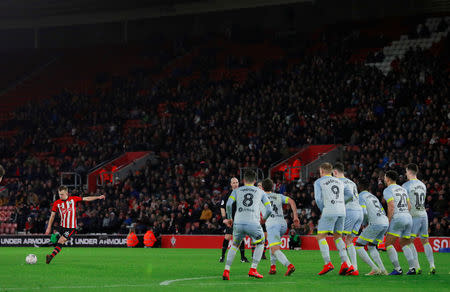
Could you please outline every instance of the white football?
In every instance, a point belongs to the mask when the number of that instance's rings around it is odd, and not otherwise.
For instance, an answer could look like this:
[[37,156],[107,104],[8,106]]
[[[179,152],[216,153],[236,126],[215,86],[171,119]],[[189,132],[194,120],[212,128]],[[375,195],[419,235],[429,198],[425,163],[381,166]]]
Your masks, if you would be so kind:
[[31,264],[35,264],[37,262],[37,258],[35,254],[30,254],[26,256],[26,263]]

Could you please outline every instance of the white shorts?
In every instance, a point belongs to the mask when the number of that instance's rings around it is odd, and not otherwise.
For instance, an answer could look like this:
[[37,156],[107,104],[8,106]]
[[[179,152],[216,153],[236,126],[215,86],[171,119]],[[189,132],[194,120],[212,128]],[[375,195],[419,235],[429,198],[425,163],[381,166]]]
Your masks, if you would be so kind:
[[427,238],[429,237],[428,232],[428,220],[427,216],[422,216],[420,217],[412,217],[411,237],[416,237]]
[[411,231],[412,225],[412,217],[408,214],[404,214],[406,215],[402,215],[392,218],[389,227],[387,234],[408,239],[410,238]]
[[247,235],[252,239],[252,244],[258,244],[263,243],[265,242],[265,238],[263,230],[260,224],[234,224],[233,229],[233,242],[235,246],[239,246],[241,241],[245,238],[246,234]]
[[362,210],[346,210],[346,214],[343,233],[345,235],[352,234],[352,233],[356,235],[359,233],[360,228],[363,221],[363,214]]
[[327,215],[320,217],[318,224],[318,234],[329,233],[337,233],[342,234],[344,227],[345,216]]
[[266,226],[267,228],[267,235],[269,247],[282,244],[281,243],[281,238],[285,233],[287,230],[287,224],[286,223],[282,224],[277,224]]
[[360,236],[358,238],[356,242],[360,244],[365,245],[369,243],[377,244],[383,241],[383,238],[385,234],[389,227],[388,225],[370,224],[362,231],[362,232]]

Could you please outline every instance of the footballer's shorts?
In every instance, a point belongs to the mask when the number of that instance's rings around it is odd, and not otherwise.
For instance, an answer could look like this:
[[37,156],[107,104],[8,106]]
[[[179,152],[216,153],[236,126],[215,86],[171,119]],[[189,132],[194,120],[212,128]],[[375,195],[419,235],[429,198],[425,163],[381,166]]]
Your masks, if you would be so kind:
[[361,210],[353,210],[349,209],[351,210],[346,210],[346,215],[345,219],[344,226],[343,234],[346,235],[352,234],[357,235],[359,232],[361,225],[363,221],[363,211]]
[[421,216],[419,217],[412,217],[411,237],[416,237],[427,238],[429,237],[428,232],[428,220],[427,216]]
[[67,239],[68,239],[72,236],[77,232],[75,228],[70,228],[58,227],[58,229],[57,229],[59,234]]
[[281,244],[281,237],[285,234],[287,230],[287,225],[285,221],[284,224],[279,224],[267,225],[267,236],[269,247],[275,246]]
[[322,215],[320,219],[319,218],[318,226],[317,231],[318,229],[318,234],[329,233],[337,233],[342,234],[344,227],[345,216],[329,215]]
[[232,235],[233,233],[233,229],[234,228],[230,227],[227,226],[224,230],[224,234],[228,234]]
[[384,224],[369,224],[362,232],[358,238],[356,242],[356,243],[360,244],[365,245],[368,243],[371,243],[376,245],[381,242],[383,241],[384,236],[390,226],[388,224],[382,225]]
[[388,235],[392,235],[398,237],[409,239],[410,237],[412,225],[412,218],[410,214],[408,213],[402,213],[404,214],[400,214],[394,215],[394,216],[391,220],[388,231],[387,232]]
[[233,244],[238,247],[240,243],[245,237],[247,234],[252,240],[252,244],[264,244],[265,240],[264,233],[260,224],[238,224],[234,223],[233,230]]

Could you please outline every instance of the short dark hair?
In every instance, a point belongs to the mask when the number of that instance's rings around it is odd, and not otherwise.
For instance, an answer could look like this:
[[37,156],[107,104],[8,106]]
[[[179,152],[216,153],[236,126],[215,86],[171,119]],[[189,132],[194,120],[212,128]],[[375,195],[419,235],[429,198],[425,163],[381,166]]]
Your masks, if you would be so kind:
[[1,164],[0,166],[0,178],[4,176],[5,174],[5,170]]
[[252,170],[246,170],[244,174],[244,180],[247,182],[254,182],[256,179],[256,175],[254,171]]
[[334,164],[333,169],[336,170],[341,173],[344,173],[344,165],[340,162],[338,162]]
[[63,185],[62,184],[59,188],[58,186],[58,192],[63,191],[68,191],[68,190],[67,186]]
[[408,164],[408,166],[407,164],[406,169],[414,173],[415,174],[417,174],[419,170],[418,166],[416,164],[412,163]]
[[267,178],[262,181],[262,186],[264,191],[268,192],[273,190],[273,185],[274,185],[272,180],[269,178]]
[[397,172],[393,170],[390,170],[386,172],[385,175],[386,177],[395,182],[396,182],[398,178],[398,174]]
[[360,179],[359,179],[358,183],[359,191],[361,191],[368,190],[369,186],[369,182],[366,178],[362,178]]

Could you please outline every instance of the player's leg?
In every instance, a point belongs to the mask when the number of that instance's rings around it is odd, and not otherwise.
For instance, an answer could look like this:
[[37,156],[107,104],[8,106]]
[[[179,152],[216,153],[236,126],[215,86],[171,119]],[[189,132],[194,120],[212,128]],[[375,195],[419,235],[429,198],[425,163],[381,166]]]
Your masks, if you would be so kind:
[[275,226],[275,232],[276,237],[270,244],[271,251],[272,255],[286,267],[287,267],[287,271],[284,276],[290,276],[295,270],[295,268],[285,255],[281,250],[281,239],[282,235],[286,232],[287,228],[287,224],[282,224],[284,225]]
[[373,260],[377,265],[380,271],[379,275],[388,275],[388,274],[384,265],[381,259],[379,252],[376,245],[383,241],[385,235],[387,230],[388,230],[388,225],[375,225],[374,228],[374,235],[376,232],[376,235],[372,238],[374,238],[373,245],[369,243],[368,249],[369,253]]
[[264,248],[263,252],[262,259],[267,259],[266,254],[266,250],[268,246],[267,235],[266,225],[264,223],[262,226],[264,233],[265,239],[266,237],[264,244]]
[[389,228],[388,234],[386,236],[386,250],[388,254],[390,260],[394,267],[394,270],[389,274],[392,275],[400,275],[403,273],[399,263],[398,256],[394,246],[395,241],[398,239],[397,233],[390,231],[395,231],[390,229],[392,229],[393,228]]
[[330,258],[329,247],[326,238],[328,234],[333,232],[334,222],[335,224],[336,217],[326,216],[321,216],[318,223],[318,231],[317,238],[321,254],[325,264],[322,270],[317,275],[323,275],[335,269],[331,262]]
[[239,224],[234,224],[233,231],[233,239],[232,244],[227,254],[226,258],[226,262],[223,274],[223,280],[228,280],[230,279],[229,274],[230,269],[241,241],[245,236],[244,229],[243,225]]
[[276,264],[277,258],[272,247],[274,247],[279,241],[281,244],[281,240],[279,237],[277,233],[277,226],[275,225],[270,225],[268,226],[267,227],[267,239],[269,244],[270,250],[270,263],[271,263],[270,267],[269,274],[276,274]]
[[436,268],[435,268],[433,251],[430,244],[428,240],[428,238],[421,238],[421,241],[423,245],[426,256],[430,266],[430,274],[435,274],[436,272]]
[[422,273],[421,272],[420,264],[418,258],[418,254],[414,243],[415,239],[419,233],[421,223],[420,218],[421,217],[414,217],[412,226],[411,231],[411,237],[408,245],[413,255],[414,260],[415,264],[415,268],[418,274]]
[[225,254],[228,248],[230,239],[231,239],[231,233],[228,232],[231,232],[227,229],[230,229],[227,227],[225,236],[224,237],[222,247],[222,252],[221,256],[219,260],[219,262],[224,262]]
[[256,245],[255,248],[254,256],[253,256],[251,268],[248,274],[251,277],[259,278],[263,278],[263,276],[257,272],[257,267],[261,259],[264,249],[265,238],[264,233],[262,228],[259,224],[257,225],[249,225],[248,228],[247,233],[252,239],[252,243]]
[[354,269],[349,260],[346,248],[344,241],[342,237],[342,234],[344,227],[345,216],[339,216],[336,221],[333,230],[333,234],[336,247],[338,249],[341,260],[341,268],[339,272],[340,275],[345,275],[353,272],[355,270]]
[[355,248],[353,244],[353,238],[352,234],[353,228],[356,222],[356,212],[352,210],[347,210],[346,216],[345,217],[344,228],[342,232],[342,236],[345,243],[348,255],[350,258],[350,265],[351,263],[354,267],[356,271],[357,269],[357,264],[355,267],[356,259],[356,252]]
[[245,256],[245,244],[244,240],[242,240],[240,245],[239,247],[241,258],[241,262],[244,263],[248,263],[249,261]]
[[430,269],[430,274],[435,274],[436,272],[436,268],[435,268],[433,251],[430,244],[429,245],[428,236],[429,238],[428,231],[428,219],[425,215],[424,217],[421,217],[421,227],[418,233],[418,236],[420,233],[420,238],[423,246],[425,254],[429,263]]
[[409,246],[410,242],[411,234],[412,220],[411,216],[409,216],[401,219],[404,221],[404,229],[402,230],[401,237],[399,241],[401,248],[402,246],[403,253],[409,265],[409,270],[406,275],[416,275],[415,262],[414,256]]
[[54,257],[59,254],[60,251],[62,250],[63,246],[71,236],[75,233],[75,229],[64,229],[62,233],[61,231],[61,235],[57,242],[53,251],[51,254],[46,256],[46,263],[49,264]]
[[356,251],[360,258],[367,264],[371,267],[371,271],[366,275],[376,275],[380,273],[379,269],[369,256],[364,247],[367,244],[372,244],[374,240],[373,237],[374,234],[373,225],[369,225],[362,233],[359,237],[356,242]]

